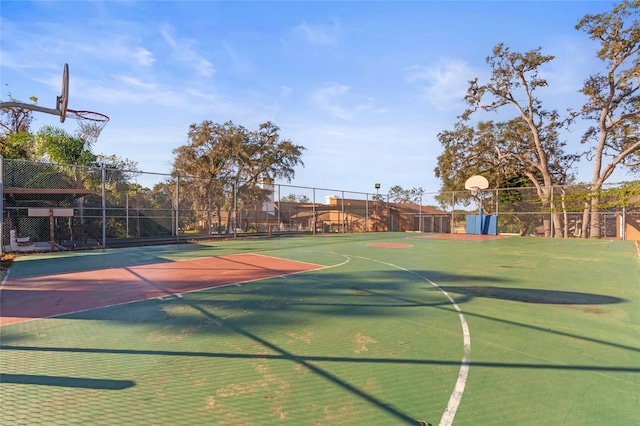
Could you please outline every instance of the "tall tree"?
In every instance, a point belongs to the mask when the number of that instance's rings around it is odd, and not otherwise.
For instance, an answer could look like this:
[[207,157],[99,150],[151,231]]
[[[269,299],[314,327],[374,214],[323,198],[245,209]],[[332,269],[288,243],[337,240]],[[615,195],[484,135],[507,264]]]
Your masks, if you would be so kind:
[[[30,129],[33,118],[33,109],[13,107],[0,109],[0,127],[2,131],[0,135],[0,155],[6,158],[29,160],[33,157],[34,153],[35,139]],[[36,96],[29,99],[35,104],[38,102]],[[12,102],[20,102],[15,99],[9,93],[9,97]]]
[[419,187],[420,188],[405,189],[399,185],[395,185],[390,188],[388,193],[390,201],[398,203],[406,204],[410,204],[421,203],[423,194],[425,192],[423,188]]
[[516,111],[519,118],[509,121],[503,132],[506,144],[496,145],[498,158],[506,161],[520,163],[527,168],[534,168],[536,172],[523,171],[535,187],[543,207],[552,211],[553,225],[544,219],[545,235],[549,236],[556,230],[561,230],[560,215],[556,212],[553,199],[554,171],[554,163],[560,163],[566,160],[563,150],[563,144],[558,141],[557,132],[561,125],[557,111],[543,109],[541,101],[537,98],[536,91],[547,86],[547,81],[539,76],[539,68],[555,58],[550,55],[543,55],[540,48],[523,53],[511,52],[509,48],[500,43],[493,50],[493,54],[485,60],[492,70],[490,81],[485,84],[479,84],[477,78],[471,81],[465,99],[469,107],[462,115],[463,119],[468,120],[472,114],[479,110],[486,111],[495,111],[505,106],[512,106]]
[[258,130],[250,133],[249,138],[243,150],[245,162],[246,174],[245,179],[254,183],[259,180],[274,181],[277,179],[284,179],[290,182],[295,175],[295,167],[299,165],[304,165],[301,159],[302,153],[305,149],[303,146],[294,144],[290,139],[280,139],[280,128],[271,122],[267,122],[260,125]]
[[[179,180],[179,188],[187,189],[191,195],[188,200],[184,199],[185,191],[181,191],[183,203],[200,203],[207,202],[207,208],[210,201],[215,206],[219,223],[221,223],[221,211],[226,201],[230,198],[230,194],[229,181],[234,173],[235,166],[238,162],[242,144],[248,132],[244,127],[235,125],[232,121],[219,124],[206,120],[199,124],[191,124],[188,133],[189,142],[173,150],[174,158],[172,175]],[[205,206],[196,206],[201,211]]]
[[180,177],[180,182],[188,185],[202,198],[215,200],[220,221],[220,208],[225,204],[230,210],[234,207],[231,201],[234,196],[249,202],[261,201],[267,194],[255,184],[262,180],[271,182],[276,179],[283,178],[289,181],[295,176],[295,166],[302,165],[301,156],[305,148],[288,140],[281,140],[278,127],[270,122],[261,124],[257,131],[250,131],[229,121],[223,124],[215,124],[210,121],[205,121],[200,124],[191,124],[188,134],[190,142],[174,150],[174,158],[173,174]]
[[484,175],[494,187],[499,187],[503,181],[514,173],[506,159],[499,157],[498,152],[506,150],[497,146],[505,139],[497,135],[505,124],[488,121],[480,121],[474,128],[463,121],[458,121],[452,130],[444,130],[438,134],[438,138],[443,148],[442,154],[438,157],[434,175],[442,180],[442,191],[453,191],[460,190],[464,187],[464,183],[471,175]]
[[583,135],[581,142],[592,146],[587,155],[594,165],[591,182],[591,197],[584,208],[582,236],[596,238],[600,238],[601,222],[599,211],[600,198],[599,194],[605,181],[609,178],[618,166],[628,166],[636,171],[640,171],[640,22],[638,18],[640,11],[640,0],[630,1],[626,0],[606,13],[584,16],[575,28],[586,32],[590,38],[600,43],[600,49],[596,56],[606,64],[606,71],[589,76],[581,91],[588,99],[579,111],[573,113],[573,117],[579,117],[595,122]]

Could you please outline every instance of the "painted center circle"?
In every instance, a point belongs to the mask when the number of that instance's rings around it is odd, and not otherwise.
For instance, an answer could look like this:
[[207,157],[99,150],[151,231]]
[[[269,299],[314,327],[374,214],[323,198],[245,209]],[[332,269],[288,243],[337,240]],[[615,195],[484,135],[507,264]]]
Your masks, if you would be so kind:
[[396,243],[370,243],[366,245],[371,247],[386,248],[405,248],[412,247],[412,244]]

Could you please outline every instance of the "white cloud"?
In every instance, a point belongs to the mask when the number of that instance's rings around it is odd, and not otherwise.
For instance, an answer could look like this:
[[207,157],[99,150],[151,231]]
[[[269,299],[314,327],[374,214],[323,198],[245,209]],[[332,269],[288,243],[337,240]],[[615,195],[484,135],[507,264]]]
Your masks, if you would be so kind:
[[439,110],[446,111],[460,109],[464,101],[464,97],[467,91],[469,81],[478,76],[479,72],[473,69],[465,61],[441,59],[435,66],[423,66],[417,65],[407,68],[407,74],[406,81],[411,84],[417,86],[421,91],[423,98]]
[[280,85],[280,96],[278,96],[282,99],[290,97],[293,92],[293,88],[290,87],[285,85]]
[[235,50],[231,44],[224,42],[222,44],[224,51],[227,55],[228,66],[238,73],[244,73],[248,72],[252,69],[251,62],[248,58],[240,54]]
[[179,38],[175,37],[172,33],[171,29],[166,28],[160,31],[163,38],[172,50],[172,55],[179,63],[184,64],[196,70],[197,73],[205,77],[212,77],[215,73],[215,69],[212,63],[198,53],[196,40]]
[[348,86],[335,83],[330,83],[318,90],[312,95],[310,99],[313,105],[325,112],[337,118],[345,120],[353,120],[357,114],[363,111],[372,109],[373,103],[372,99],[362,97],[352,100],[353,96],[350,96],[350,87]]
[[309,23],[305,21],[301,22],[300,24],[293,28],[293,33],[301,37],[310,44],[318,46],[336,46],[339,44],[342,34],[339,24],[336,20],[332,20],[330,24]]

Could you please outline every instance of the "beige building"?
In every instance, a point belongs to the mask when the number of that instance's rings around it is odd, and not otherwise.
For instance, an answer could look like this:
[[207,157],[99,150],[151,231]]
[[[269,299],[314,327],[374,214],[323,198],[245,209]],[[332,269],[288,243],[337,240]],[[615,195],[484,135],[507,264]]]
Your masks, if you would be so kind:
[[274,202],[272,211],[257,210],[246,210],[238,211],[237,223],[242,230],[253,229],[264,231],[268,229],[287,231],[335,232],[341,233],[375,231],[428,232],[450,232],[450,223],[451,215],[432,206],[421,206],[417,204],[397,203],[388,203],[384,201],[345,199],[330,195],[324,204],[318,203],[308,203]]

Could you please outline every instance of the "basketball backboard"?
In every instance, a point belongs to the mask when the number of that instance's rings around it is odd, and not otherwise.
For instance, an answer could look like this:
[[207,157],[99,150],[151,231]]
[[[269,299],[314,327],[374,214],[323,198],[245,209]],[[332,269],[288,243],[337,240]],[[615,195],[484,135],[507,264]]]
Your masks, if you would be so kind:
[[21,108],[60,116],[60,122],[64,123],[67,113],[67,108],[69,96],[69,69],[68,64],[65,63],[63,69],[61,95],[56,97],[56,108],[48,108],[33,104],[28,104],[20,102],[0,102],[0,108]]
[[69,73],[68,64],[65,63],[63,69],[62,86],[61,95],[57,97],[56,108],[60,115],[60,121],[61,123],[65,122],[68,103],[69,95]]
[[465,189],[470,190],[483,190],[488,188],[489,184],[488,180],[484,177],[480,175],[474,175],[467,179],[465,183]]

